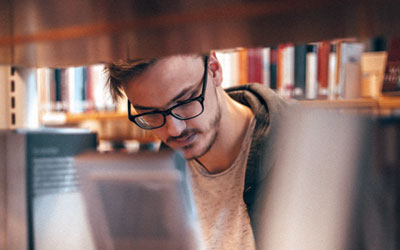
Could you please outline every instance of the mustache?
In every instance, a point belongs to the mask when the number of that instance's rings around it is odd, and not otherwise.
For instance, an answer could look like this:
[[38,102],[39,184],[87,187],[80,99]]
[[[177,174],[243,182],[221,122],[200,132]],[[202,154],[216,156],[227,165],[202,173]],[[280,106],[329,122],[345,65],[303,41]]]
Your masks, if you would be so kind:
[[182,131],[182,133],[178,136],[173,136],[169,137],[166,141],[166,143],[170,143],[180,139],[188,136],[191,135],[196,134],[201,132],[197,129],[189,129],[187,130]]

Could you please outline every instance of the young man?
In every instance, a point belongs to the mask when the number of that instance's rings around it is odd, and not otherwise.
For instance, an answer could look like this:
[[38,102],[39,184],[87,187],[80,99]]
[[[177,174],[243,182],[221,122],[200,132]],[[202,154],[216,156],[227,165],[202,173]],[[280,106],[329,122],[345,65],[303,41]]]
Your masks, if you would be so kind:
[[163,143],[173,149],[182,151],[188,162],[193,190],[206,249],[230,250],[255,249],[254,231],[257,220],[253,214],[256,189],[265,179],[270,165],[265,163],[265,148],[269,148],[270,136],[275,128],[277,119],[288,103],[278,96],[271,90],[259,84],[246,85],[226,91],[221,86],[222,80],[222,68],[214,52],[207,56],[187,55],[178,55],[152,60],[141,60],[124,63],[110,63],[106,68],[109,74],[109,84],[112,95],[117,100],[124,92],[129,100],[129,119],[143,129],[152,129],[155,135],[159,137]]

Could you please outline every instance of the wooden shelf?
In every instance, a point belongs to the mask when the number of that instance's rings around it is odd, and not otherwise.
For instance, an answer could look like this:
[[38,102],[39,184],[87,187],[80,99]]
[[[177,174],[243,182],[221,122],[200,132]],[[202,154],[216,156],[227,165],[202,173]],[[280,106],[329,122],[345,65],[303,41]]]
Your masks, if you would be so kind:
[[400,109],[400,96],[393,97],[383,96],[381,97],[379,97],[378,100],[379,109]]
[[328,100],[301,100],[300,103],[305,106],[309,107],[322,108],[346,109],[375,109],[379,108],[378,100],[377,99],[367,98],[361,98],[357,99],[350,99]]
[[[125,112],[91,112],[87,113],[78,114],[56,113],[47,113],[42,116],[42,124],[46,126],[80,126],[85,123],[89,124],[94,122],[98,124],[94,129],[99,135],[99,139],[119,141],[117,140],[131,139],[140,141],[142,143],[154,142],[159,140],[150,132],[140,129],[130,123]],[[380,97],[376,99],[372,98],[363,98],[344,100],[346,99],[336,100],[301,100],[300,102],[304,107],[318,108],[363,111],[371,111],[381,115],[390,115],[391,110],[396,109],[400,109],[400,97]]]
[[96,112],[80,113],[74,114],[62,112],[51,112],[43,114],[41,117],[42,124],[47,125],[62,125],[77,124],[85,121],[92,120],[102,121],[109,120],[120,120],[127,119],[127,114],[120,112],[111,112]]
[[[300,100],[300,103],[306,107],[344,109],[400,109],[400,97],[380,97],[376,99],[372,98],[344,99],[334,100]],[[60,113],[56,112],[54,113],[47,113],[42,116],[42,120],[43,124],[48,125],[62,125],[75,124],[83,122],[89,120],[106,121],[113,120],[127,120],[127,114],[124,112],[93,112],[77,114]]]

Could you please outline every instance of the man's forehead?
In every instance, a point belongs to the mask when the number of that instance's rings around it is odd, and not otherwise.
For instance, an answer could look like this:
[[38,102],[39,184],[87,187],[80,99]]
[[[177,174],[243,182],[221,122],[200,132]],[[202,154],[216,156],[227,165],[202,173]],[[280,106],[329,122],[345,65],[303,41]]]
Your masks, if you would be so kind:
[[169,105],[180,98],[185,96],[186,93],[190,93],[196,91],[202,78],[204,70],[203,64],[200,57],[188,56],[172,56],[158,60],[143,76],[142,76],[133,81],[128,88],[128,94],[134,107],[146,108],[153,109],[162,108]]
[[167,69],[168,70],[181,70],[186,68],[197,67],[202,65],[202,62],[201,57],[197,56],[183,55],[176,55],[174,56],[170,56],[163,58],[159,59],[152,68],[155,69],[158,67]]

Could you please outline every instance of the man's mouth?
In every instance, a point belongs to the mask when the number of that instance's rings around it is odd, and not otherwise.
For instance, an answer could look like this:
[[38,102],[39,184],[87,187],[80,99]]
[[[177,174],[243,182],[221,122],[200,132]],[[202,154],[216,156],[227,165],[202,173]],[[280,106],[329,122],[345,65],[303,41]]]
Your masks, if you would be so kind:
[[167,140],[167,144],[172,144],[176,147],[181,148],[186,147],[192,143],[193,143],[196,138],[197,133],[194,131],[185,131],[187,132],[183,132],[180,136],[175,137],[171,137]]

